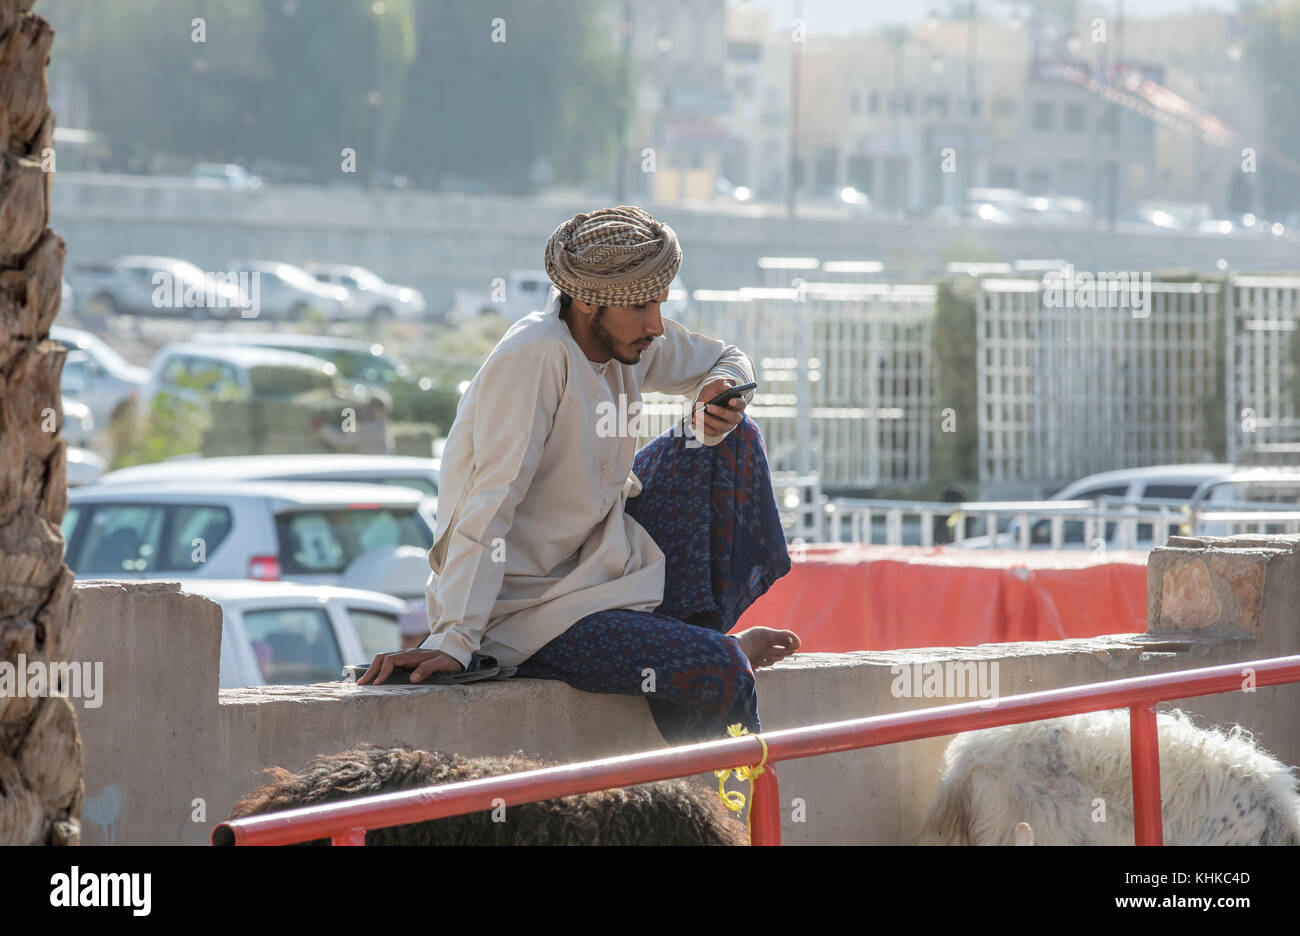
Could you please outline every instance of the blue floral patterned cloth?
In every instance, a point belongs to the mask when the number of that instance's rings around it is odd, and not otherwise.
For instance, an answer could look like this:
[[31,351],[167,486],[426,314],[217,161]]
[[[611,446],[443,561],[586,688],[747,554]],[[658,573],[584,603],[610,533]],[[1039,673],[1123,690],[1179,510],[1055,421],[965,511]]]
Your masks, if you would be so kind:
[[641,495],[627,501],[627,513],[645,528],[666,556],[665,601],[653,612],[610,610],[587,615],[519,666],[519,677],[559,679],[583,691],[645,696],[662,736],[672,744],[723,738],[728,724],[739,723],[754,733],[760,729],[753,669],[735,638],[726,635],[746,608],[791,568],[761,434],[748,415],[740,423],[718,446],[703,446],[672,429],[652,440],[635,455],[634,470],[644,486]]

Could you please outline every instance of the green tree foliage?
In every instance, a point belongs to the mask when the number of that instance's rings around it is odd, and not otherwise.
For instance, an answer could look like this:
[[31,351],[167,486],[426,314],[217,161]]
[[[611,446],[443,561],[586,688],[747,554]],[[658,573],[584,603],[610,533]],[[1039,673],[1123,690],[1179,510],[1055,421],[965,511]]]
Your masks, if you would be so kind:
[[504,334],[510,323],[497,316],[485,316],[464,324],[442,335],[428,349],[412,348],[408,361],[412,376],[407,380],[395,382],[390,388],[393,404],[391,416],[394,422],[430,424],[439,428],[444,434],[451,429],[461,397],[459,385],[472,380],[488,354]]
[[432,188],[445,176],[469,180],[489,180],[508,191],[523,193],[534,188],[529,176],[539,157],[545,157],[557,181],[578,181],[606,175],[612,163],[612,145],[618,97],[616,90],[617,60],[612,35],[599,18],[604,5],[592,0],[502,0],[489,6],[469,3],[418,3],[416,9],[417,57],[408,75],[402,129],[409,135],[401,152],[400,171]]
[[[415,48],[411,0],[385,0],[380,4],[350,0],[298,4],[292,17],[274,11],[278,3],[265,4],[272,10],[264,16],[262,44],[274,77],[257,99],[260,154],[281,162],[311,167],[323,178],[338,177],[345,147],[357,151],[358,174],[364,176],[366,159],[373,158],[378,166],[386,166],[393,145],[402,107],[401,93]],[[373,114],[377,152],[370,154],[370,110]]]
[[[1294,91],[1300,84],[1300,0],[1277,0],[1277,2],[1244,4],[1243,18],[1248,24],[1245,56],[1258,80],[1263,100],[1265,139],[1274,151],[1295,159],[1300,150],[1300,98]],[[1272,211],[1292,211],[1300,209],[1300,176],[1294,169],[1281,166],[1266,153],[1259,153],[1258,170],[1264,193],[1263,203]]]
[[[950,279],[940,282],[932,335],[932,351],[937,378],[933,417],[931,474],[935,488],[953,482],[965,485],[973,496],[978,484],[978,415],[975,404],[979,397],[976,355],[976,284],[970,278]],[[952,431],[943,431],[950,418]]]
[[[148,411],[142,414],[132,407],[124,407],[114,417],[109,427],[110,469],[114,470],[135,465],[155,463],[175,456],[196,453],[211,421],[206,407],[194,401],[169,392],[160,392],[152,400]],[[197,381],[186,378],[179,383],[196,392],[202,389]]]
[[480,180],[499,192],[528,192],[544,181],[575,182],[610,174],[617,112],[617,50],[602,0],[507,0],[489,5],[453,0],[44,0],[41,11],[57,29],[52,61],[69,64],[88,94],[89,127],[108,140],[117,163],[139,171],[175,171],[197,161],[274,162],[321,182],[339,181],[344,148],[356,150],[357,180],[371,168],[404,174],[429,188],[443,181]]
[[[253,150],[243,145],[254,129],[258,89],[266,86],[274,73],[259,41],[264,27],[264,5],[256,0],[124,0],[90,4],[64,0],[52,0],[42,12],[55,26],[56,38],[51,54],[52,67],[61,58],[71,63],[88,96],[90,127],[109,142],[116,158],[143,170],[157,164],[163,154],[208,160],[247,157]],[[201,16],[206,22],[206,42],[196,42],[192,21]]]

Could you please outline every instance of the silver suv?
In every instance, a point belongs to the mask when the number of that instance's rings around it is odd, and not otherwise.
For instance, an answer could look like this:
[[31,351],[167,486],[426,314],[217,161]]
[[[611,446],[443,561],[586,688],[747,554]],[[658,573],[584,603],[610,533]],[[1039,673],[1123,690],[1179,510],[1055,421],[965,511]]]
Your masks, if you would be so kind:
[[87,486],[70,491],[63,526],[66,562],[79,579],[193,578],[282,580],[374,590],[402,599],[413,621],[425,620],[424,588],[430,573],[426,554],[432,543],[433,517],[419,491],[403,486],[321,482],[205,482],[160,481]]

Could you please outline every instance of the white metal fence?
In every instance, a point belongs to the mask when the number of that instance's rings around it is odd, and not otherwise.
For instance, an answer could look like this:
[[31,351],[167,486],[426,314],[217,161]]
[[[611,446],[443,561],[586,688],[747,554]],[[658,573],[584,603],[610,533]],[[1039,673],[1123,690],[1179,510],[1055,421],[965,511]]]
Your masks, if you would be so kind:
[[1057,486],[1096,472],[1124,467],[1203,461],[1214,451],[1211,408],[1218,392],[1218,284],[1158,282],[1123,287],[1144,294],[1126,296],[1103,286],[1086,297],[1091,304],[1079,309],[1069,294],[1046,287],[1041,279],[983,279],[977,299],[978,452],[980,485],[1028,484],[1043,487]]
[[[697,290],[693,295],[691,328],[722,337],[744,349],[756,363],[759,387],[747,412],[761,426],[773,470],[806,476],[817,472],[824,487],[854,488],[922,484],[929,478],[933,386],[931,336],[936,290],[934,286],[893,286],[881,284],[813,282],[800,279],[794,287],[770,286],[728,291]],[[681,401],[647,393],[642,428],[647,437],[662,431],[683,415]]]
[[[833,489],[920,485],[930,479],[930,451],[938,405],[976,414],[980,488],[1004,497],[1040,493],[1093,473],[1123,467],[1207,461],[1226,439],[1228,460],[1268,464],[1293,463],[1300,459],[1300,351],[1295,334],[1300,316],[1300,277],[1239,276],[1217,281],[1170,282],[1123,274],[1097,274],[1087,290],[1046,277],[982,278],[976,295],[976,394],[974,400],[938,401],[931,346],[936,288],[882,283],[883,266],[873,261],[822,261],[806,258],[763,258],[756,288],[695,292],[689,327],[725,338],[747,350],[758,368],[759,389],[749,411],[764,433],[773,470]],[[642,430],[648,437],[684,415],[683,402],[647,394]],[[802,535],[834,534],[805,498],[787,519]]]
[[1125,503],[1104,497],[1098,500],[952,503],[838,499],[825,504],[827,541],[834,543],[847,542],[868,544],[932,546],[941,543],[972,547],[999,548],[1151,549],[1153,543],[1162,543],[1186,521],[1182,505],[1174,503]]
[[1225,353],[1227,454],[1229,461],[1261,464],[1296,463],[1300,448],[1300,420],[1297,407],[1298,367],[1297,322],[1300,317],[1300,277],[1237,276],[1229,281],[1226,298],[1228,337]]
[[1169,536],[1226,536],[1245,533],[1270,535],[1300,532],[1300,507],[1238,502],[1214,503],[1193,510],[1181,502],[1152,500],[1136,503],[1108,497],[1092,501],[1046,501],[942,503],[838,498],[825,503],[822,527],[826,542],[928,547],[942,542],[973,548],[1052,549],[1129,549],[1147,551],[1168,541]]

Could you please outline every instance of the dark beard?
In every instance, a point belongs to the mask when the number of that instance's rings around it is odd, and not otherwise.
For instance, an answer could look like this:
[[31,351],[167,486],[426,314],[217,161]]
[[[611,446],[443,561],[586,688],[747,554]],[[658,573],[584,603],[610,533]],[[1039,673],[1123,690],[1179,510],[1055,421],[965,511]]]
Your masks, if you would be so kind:
[[603,324],[603,318],[607,310],[603,308],[598,310],[594,318],[592,329],[593,336],[604,352],[624,365],[634,365],[640,362],[641,352],[636,352],[635,356],[628,358],[619,356],[615,349],[616,342],[613,336]]

